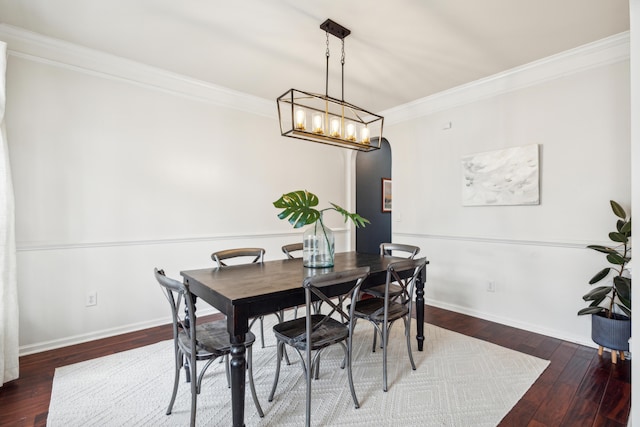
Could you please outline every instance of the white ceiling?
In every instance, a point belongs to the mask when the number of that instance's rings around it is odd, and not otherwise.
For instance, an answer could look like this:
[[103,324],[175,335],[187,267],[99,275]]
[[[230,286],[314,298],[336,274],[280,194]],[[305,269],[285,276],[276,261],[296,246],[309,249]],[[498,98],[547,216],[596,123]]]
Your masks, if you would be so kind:
[[[231,0],[0,0],[0,22],[133,60],[236,90],[273,100],[290,88],[324,93],[326,36],[318,26],[329,18],[350,29],[352,34],[345,39],[345,100],[368,110],[377,112],[628,30],[629,26],[629,0]],[[340,40],[330,35],[331,57],[329,95],[340,98]]]

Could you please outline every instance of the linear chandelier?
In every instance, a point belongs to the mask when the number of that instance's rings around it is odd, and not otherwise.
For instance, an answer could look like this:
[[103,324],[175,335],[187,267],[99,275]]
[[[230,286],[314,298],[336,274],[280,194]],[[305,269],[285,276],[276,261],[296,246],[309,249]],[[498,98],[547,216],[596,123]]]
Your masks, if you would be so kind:
[[[289,90],[277,98],[278,112],[281,134],[284,136],[346,148],[362,151],[370,151],[379,149],[382,138],[383,117],[344,101],[344,66],[345,62],[344,39],[351,31],[329,19],[319,26],[326,34],[326,62],[325,91],[324,95],[293,89]],[[342,40],[342,95],[341,100],[328,96],[329,58],[329,34]]]

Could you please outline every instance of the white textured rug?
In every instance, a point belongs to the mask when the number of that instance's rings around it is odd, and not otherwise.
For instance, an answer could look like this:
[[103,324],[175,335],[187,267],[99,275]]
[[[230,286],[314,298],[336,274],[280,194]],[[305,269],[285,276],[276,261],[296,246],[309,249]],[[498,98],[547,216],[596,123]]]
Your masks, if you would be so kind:
[[[394,325],[390,344],[388,372],[389,392],[382,392],[382,352],[371,353],[372,327],[364,322],[358,322],[354,344],[354,381],[361,409],[355,409],[351,399],[345,370],[338,369],[343,354],[339,347],[325,353],[322,360],[320,378],[312,384],[312,425],[325,426],[496,426],[517,402],[548,365],[547,361],[427,324],[425,328],[425,349],[418,353],[414,337],[412,341],[417,371],[411,370],[406,350],[401,322]],[[190,392],[183,373],[172,415],[165,415],[173,380],[173,354],[171,340],[156,344],[56,369],[47,426],[182,426],[189,425]],[[265,415],[262,419],[258,417],[248,387],[245,405],[246,426],[304,426],[305,390],[299,359],[293,349],[288,351],[292,365],[282,367],[278,388],[273,402],[267,402],[275,371],[275,341],[268,321],[275,316],[266,316],[265,323],[266,348],[262,349],[258,341],[254,346],[254,376],[257,390]],[[227,426],[232,424],[230,397],[222,364],[213,363],[203,381],[203,390],[198,399],[197,425],[202,426]],[[411,333],[415,337],[415,320]]]

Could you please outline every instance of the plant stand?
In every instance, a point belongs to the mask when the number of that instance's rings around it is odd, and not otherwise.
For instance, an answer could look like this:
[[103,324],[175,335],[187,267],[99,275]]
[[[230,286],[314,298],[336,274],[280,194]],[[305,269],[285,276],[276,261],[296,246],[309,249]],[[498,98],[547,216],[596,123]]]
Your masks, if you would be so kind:
[[631,322],[628,317],[618,314],[613,314],[612,319],[601,313],[592,314],[592,340],[599,345],[598,354],[602,356],[604,348],[611,349],[612,364],[617,364],[618,354],[621,360],[625,360],[624,352],[629,350],[629,345],[628,341],[631,336]]
[[[625,352],[621,350],[611,350],[611,356],[612,362],[613,364],[617,364],[617,359],[618,355],[620,356],[620,360],[624,361],[625,359]],[[602,357],[604,349],[604,347],[599,345],[598,354],[601,358]]]

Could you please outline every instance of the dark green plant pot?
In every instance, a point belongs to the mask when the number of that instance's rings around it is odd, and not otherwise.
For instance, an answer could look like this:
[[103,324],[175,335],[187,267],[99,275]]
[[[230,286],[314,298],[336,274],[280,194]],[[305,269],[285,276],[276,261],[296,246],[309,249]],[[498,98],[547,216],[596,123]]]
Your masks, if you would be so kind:
[[629,351],[629,345],[628,341],[631,335],[631,319],[621,314],[614,314],[610,320],[604,313],[592,314],[592,340],[599,345],[612,350],[625,351]]

